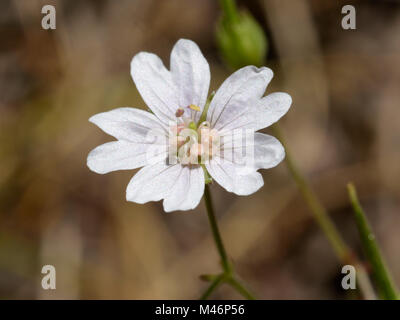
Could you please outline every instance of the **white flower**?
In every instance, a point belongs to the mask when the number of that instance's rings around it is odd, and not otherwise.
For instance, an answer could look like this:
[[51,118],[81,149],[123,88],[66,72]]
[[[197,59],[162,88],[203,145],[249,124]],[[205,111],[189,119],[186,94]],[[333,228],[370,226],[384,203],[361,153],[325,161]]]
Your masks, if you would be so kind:
[[[150,53],[142,52],[134,56],[131,62],[131,74],[134,82],[144,101],[153,113],[133,108],[120,108],[94,115],[90,121],[118,140],[98,146],[88,154],[87,165],[93,171],[102,174],[117,170],[128,170],[142,167],[129,183],[126,192],[126,200],[138,203],[163,200],[164,211],[187,210],[195,208],[200,201],[204,191],[205,181],[205,168],[214,180],[228,191],[240,195],[248,195],[257,191],[263,184],[263,178],[256,170],[271,168],[280,163],[284,157],[284,149],[278,140],[271,136],[256,131],[269,126],[281,118],[288,110],[291,104],[291,97],[285,93],[275,93],[262,97],[274,73],[266,67],[258,68],[249,65],[237,71],[225,80],[212,99],[206,114],[201,115],[207,101],[210,81],[210,73],[209,66],[197,45],[193,41],[180,39],[175,45],[172,51],[170,61],[170,70],[166,69],[159,57]],[[254,133],[250,145],[252,152],[248,155],[244,154],[245,162],[236,160],[236,156],[226,157],[227,151],[232,155],[242,154],[243,144],[227,143],[237,140],[231,133],[239,129]],[[176,139],[175,162],[171,161],[171,135]],[[196,163],[200,156],[207,156],[204,164]],[[154,135],[163,138],[154,140]]]

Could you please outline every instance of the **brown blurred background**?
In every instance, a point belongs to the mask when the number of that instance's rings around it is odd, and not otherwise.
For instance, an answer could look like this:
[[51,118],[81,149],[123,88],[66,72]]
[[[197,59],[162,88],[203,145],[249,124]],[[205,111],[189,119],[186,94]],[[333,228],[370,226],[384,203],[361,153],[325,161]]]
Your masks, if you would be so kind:
[[[134,172],[117,172],[101,175],[90,172],[86,165],[87,154],[93,147],[113,139],[87,121],[92,114],[123,106],[146,108],[130,78],[129,65],[132,56],[139,51],[150,51],[160,55],[167,64],[172,46],[180,38],[188,38],[197,42],[211,65],[213,90],[232,72],[224,66],[215,47],[214,30],[220,11],[216,0],[96,0],[78,1],[0,0],[0,298],[19,299],[67,298],[76,299],[190,299],[198,297],[207,284],[199,280],[199,274],[219,272],[218,258],[210,233],[203,202],[194,211],[165,214],[160,203],[139,204],[125,202],[125,188]],[[400,169],[399,165],[400,147],[400,5],[398,1],[351,1],[357,11],[357,30],[343,30],[341,9],[348,1],[314,0],[254,0],[239,2],[261,22],[269,38],[268,66],[274,70],[275,76],[267,92],[285,91],[291,94],[294,102],[290,111],[281,123],[294,157],[309,179],[349,245],[363,258],[358,236],[345,188],[348,181],[354,181],[396,282],[400,285]],[[355,293],[340,289],[341,266],[323,234],[314,221],[283,163],[274,169],[262,171],[266,185],[253,196],[239,197],[228,193],[215,184],[212,188],[223,238],[239,273],[262,299],[317,299],[358,298]],[[57,11],[57,30],[41,29],[41,7],[46,4],[54,4]],[[41,286],[41,267],[47,264],[55,265],[57,273],[57,289],[45,291]],[[212,297],[226,299],[239,297],[231,288],[224,286]]]

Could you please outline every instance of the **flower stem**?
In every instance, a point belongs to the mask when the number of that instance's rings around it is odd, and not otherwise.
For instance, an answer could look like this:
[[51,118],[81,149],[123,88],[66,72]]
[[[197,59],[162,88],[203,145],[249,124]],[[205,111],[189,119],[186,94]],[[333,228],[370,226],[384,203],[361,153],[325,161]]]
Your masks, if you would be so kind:
[[221,260],[222,267],[223,269],[223,273],[215,277],[212,281],[210,285],[207,289],[203,294],[200,299],[207,299],[211,294],[217,287],[224,282],[229,284],[245,298],[250,300],[254,300],[254,297],[240,282],[234,274],[233,267],[229,261],[219,230],[213,207],[211,195],[209,190],[209,186],[205,184],[204,199],[206,205],[208,217],[212,232],[214,241],[218,250]]
[[345,243],[328,214],[311,188],[304,177],[296,166],[278,125],[276,123],[273,127],[274,133],[283,145],[286,153],[285,161],[289,171],[296,183],[302,195],[318,223],[327,237],[339,259],[343,261],[347,259],[349,255],[349,251]]
[[375,295],[372,288],[373,288],[366,271],[364,267],[352,253],[350,249],[346,244],[330,217],[327,211],[321,203],[313,190],[297,167],[281,132],[279,125],[275,123],[272,127],[275,135],[284,146],[286,154],[285,161],[288,169],[313,215],[315,219],[327,238],[339,260],[344,264],[352,264],[359,270],[357,273],[357,281],[360,286],[360,290],[365,299],[375,299]]
[[209,190],[209,186],[205,184],[204,199],[207,210],[208,217],[211,228],[212,234],[220,256],[223,269],[225,273],[231,273],[231,269],[224,246],[222,241],[214,212],[213,207],[211,196]]
[[231,277],[228,281],[242,296],[249,300],[255,300],[255,297],[239,282],[235,277]]
[[384,299],[396,300],[399,299],[395,285],[389,273],[383,258],[381,255],[379,247],[363,210],[358,199],[356,190],[353,184],[349,183],[347,187],[349,195],[353,208],[362,244],[367,257],[372,267],[377,285],[381,294]]
[[224,274],[220,274],[222,275],[217,276],[211,283],[209,287],[207,289],[202,295],[200,298],[200,300],[206,300],[219,285],[222,284],[222,283],[224,279]]

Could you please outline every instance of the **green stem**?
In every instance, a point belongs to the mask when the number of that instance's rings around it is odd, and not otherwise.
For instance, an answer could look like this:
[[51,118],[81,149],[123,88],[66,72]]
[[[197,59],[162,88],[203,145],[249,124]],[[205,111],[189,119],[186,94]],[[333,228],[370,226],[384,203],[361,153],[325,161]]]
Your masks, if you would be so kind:
[[203,170],[205,182],[206,185],[212,182],[212,178],[208,172],[204,164],[201,164],[201,166]]
[[243,297],[249,300],[255,300],[255,298],[239,281],[234,277],[230,277],[232,278],[228,279],[228,283],[232,285]]
[[204,198],[207,210],[208,217],[213,237],[217,247],[221,260],[221,262],[224,272],[228,274],[231,273],[231,269],[224,246],[222,241],[214,212],[213,207],[212,201],[208,185],[205,185]]
[[221,259],[221,263],[223,268],[223,273],[215,277],[212,281],[210,285],[201,297],[201,299],[207,299],[211,294],[221,283],[225,282],[231,285],[235,289],[244,297],[251,300],[255,300],[254,296],[243,286],[235,276],[233,268],[228,259],[225,248],[222,241],[219,230],[216,218],[214,213],[210,191],[208,185],[205,185],[204,198],[207,210],[208,218],[210,223],[211,229],[213,236],[215,242]]
[[220,274],[222,275],[217,276],[211,283],[210,285],[202,295],[200,298],[200,300],[206,300],[219,285],[222,284],[222,283],[224,279],[224,274]]
[[206,121],[207,113],[211,102],[215,94],[215,91],[213,91],[208,98],[204,107],[201,115],[197,125],[199,126],[202,122]]
[[288,147],[283,137],[279,127],[276,123],[273,127],[274,133],[283,145],[286,153],[285,160],[286,164],[302,195],[312,212],[317,222],[327,237],[339,259],[343,261],[348,260],[350,252],[345,243],[328,214],[311,188],[304,177],[298,169],[292,157]]
[[364,267],[352,253],[344,241],[330,217],[328,213],[321,203],[313,190],[297,167],[292,157],[289,149],[282,134],[278,124],[272,126],[275,135],[284,146],[286,154],[285,161],[289,171],[298,187],[303,197],[310,209],[315,219],[327,238],[339,260],[344,264],[351,264],[356,266],[359,271],[357,273],[357,281],[359,284],[360,290],[365,299],[375,299],[375,295],[372,288],[369,278],[366,276],[367,272]]
[[384,299],[395,300],[399,299],[395,285],[392,280],[380,251],[380,249],[376,241],[373,233],[363,210],[358,199],[356,190],[353,184],[349,183],[347,187],[351,203],[352,204],[355,216],[363,247],[368,259],[371,264],[377,285],[381,294]]
[[239,18],[238,17],[238,13],[235,1],[233,0],[220,0],[220,6],[221,6],[223,11],[227,18],[231,23],[237,22]]

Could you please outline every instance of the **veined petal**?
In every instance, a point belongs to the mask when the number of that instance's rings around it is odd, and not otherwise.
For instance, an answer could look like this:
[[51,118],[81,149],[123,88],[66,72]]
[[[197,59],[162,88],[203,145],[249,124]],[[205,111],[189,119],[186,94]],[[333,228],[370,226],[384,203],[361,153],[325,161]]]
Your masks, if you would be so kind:
[[168,165],[165,161],[144,167],[138,171],[128,184],[126,192],[126,200],[142,204],[151,201],[158,201],[166,197],[169,193],[172,186],[179,176],[181,169],[181,165]]
[[[210,81],[210,71],[208,63],[204,57],[196,43],[190,40],[180,39],[175,45],[171,53],[170,64],[172,78],[178,90],[179,107],[186,107],[192,104],[199,107],[202,110],[207,99]],[[196,113],[197,118],[200,118],[201,111]]]
[[256,171],[249,172],[243,171],[243,166],[234,163],[219,157],[214,157],[206,166],[207,170],[214,180],[229,192],[232,192],[238,195],[249,195],[255,192],[261,188],[264,183],[261,174]]
[[250,143],[242,145],[242,138],[234,139],[227,145],[224,144],[221,148],[221,154],[210,160],[206,167],[211,176],[223,187],[228,191],[240,195],[248,195],[257,191],[263,184],[263,177],[256,171],[259,169],[266,169],[271,168],[277,165],[284,159],[285,153],[284,149],[280,142],[275,138],[265,134],[256,132],[253,139]]
[[151,201],[158,201],[164,198],[164,209],[166,212],[178,210],[189,210],[195,208],[198,204],[202,196],[204,189],[204,175],[201,167],[191,168],[179,164],[173,165],[169,165],[165,162],[143,167],[131,180],[128,185],[126,192],[126,200],[138,203],[145,203]]
[[[255,131],[270,125],[284,115],[291,105],[291,97],[284,93],[276,93],[263,97],[267,86],[273,76],[273,72],[266,67],[258,68],[251,66],[244,67],[233,74],[223,83],[212,100],[207,115],[207,121],[198,127],[205,132],[199,133],[196,126],[207,99],[210,81],[210,70],[207,62],[197,45],[189,40],[181,39],[175,45],[171,53],[169,71],[163,64],[160,58],[153,54],[142,52],[134,56],[131,62],[131,76],[144,101],[153,113],[149,113],[139,109],[121,108],[97,114],[89,120],[118,140],[101,145],[90,152],[87,159],[87,164],[90,169],[99,173],[143,167],[129,182],[126,192],[126,200],[139,203],[163,200],[164,211],[189,210],[195,208],[199,203],[204,192],[205,182],[203,168],[195,163],[185,165],[182,156],[185,150],[194,151],[194,159],[204,155],[210,155],[212,160],[207,160],[206,167],[211,176],[224,188],[239,195],[248,195],[257,191],[264,183],[258,169],[275,167],[284,158],[285,152],[279,141],[272,137]],[[195,129],[196,143],[192,145],[183,135],[185,129]],[[181,163],[173,164],[167,162],[168,150]],[[253,138],[249,144],[242,145],[243,141],[247,142],[248,132]],[[245,128],[245,138],[235,134]],[[176,139],[176,143],[170,137],[170,132]],[[211,132],[208,140],[206,132]],[[213,147],[206,146],[207,142]]]
[[251,135],[246,140],[239,136],[237,138],[229,139],[228,143],[224,143],[221,147],[221,157],[225,160],[230,161],[240,166],[240,173],[251,172],[260,169],[268,169],[276,166],[285,158],[285,150],[281,143],[274,137],[263,133],[256,132]]
[[105,132],[119,140],[123,140],[131,142],[144,142],[149,132],[157,130],[161,135],[166,136],[167,132],[165,128],[161,123],[156,116],[143,110],[125,107],[123,108],[118,108],[110,111],[97,114],[92,117],[88,120],[96,125]]
[[242,117],[246,117],[248,110],[256,105],[263,95],[268,84],[273,76],[273,71],[265,67],[259,68],[252,66],[248,66],[240,69],[227,78],[218,90],[211,102],[207,116],[207,120],[210,122],[212,127],[220,130],[232,123],[235,124],[236,121]]
[[280,142],[274,137],[269,135],[257,132],[255,135],[254,158],[254,167],[257,169],[268,169],[277,166],[285,157],[285,152],[284,148]]
[[134,169],[153,163],[161,161],[167,157],[167,145],[157,145],[138,143],[133,143],[125,141],[113,141],[101,145],[92,150],[87,157],[87,166],[94,172],[102,174],[118,170],[129,170]]
[[165,199],[163,203],[164,210],[167,212],[182,210],[182,211],[194,209],[199,203],[201,199],[204,192],[204,188],[205,182],[203,169],[199,166],[195,167],[182,166],[182,169],[179,177],[174,184],[171,189],[169,195]]
[[286,93],[280,92],[276,92],[268,95],[261,99],[257,105],[254,113],[253,111],[254,125],[248,126],[252,128],[256,131],[267,127],[278,121],[282,116],[286,114],[290,107],[292,103],[292,99],[290,95]]
[[141,52],[134,56],[131,62],[131,76],[138,90],[146,104],[163,123],[167,125],[169,121],[176,121],[175,113],[179,105],[179,101],[177,93],[177,88],[173,81],[171,73],[166,69],[159,57],[154,54],[146,52]]
[[243,109],[240,115],[224,125],[222,130],[225,132],[229,132],[236,129],[251,129],[255,131],[265,128],[278,121],[289,109],[293,100],[289,94],[281,92],[276,92],[268,95],[259,100],[255,104]]

